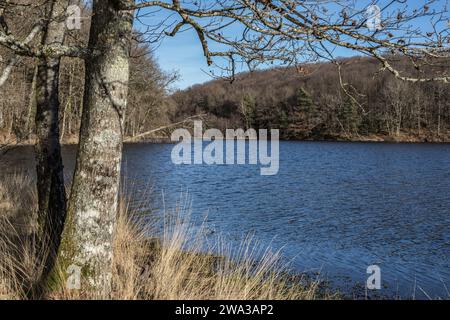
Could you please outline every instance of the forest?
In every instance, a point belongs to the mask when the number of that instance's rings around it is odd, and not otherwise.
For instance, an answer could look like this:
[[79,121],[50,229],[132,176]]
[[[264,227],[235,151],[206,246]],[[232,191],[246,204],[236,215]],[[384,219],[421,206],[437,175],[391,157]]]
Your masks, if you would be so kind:
[[[182,90],[174,90],[173,85],[177,79],[177,74],[162,71],[149,46],[143,46],[135,43],[131,60],[129,105],[125,119],[125,136],[129,138],[151,131],[150,135],[145,135],[139,140],[167,139],[176,124],[201,114],[209,126],[222,130],[229,128],[279,129],[283,140],[331,140],[420,141],[441,142],[450,140],[450,101],[448,85],[444,83],[410,83],[396,79],[388,73],[376,74],[380,66],[377,60],[366,57],[341,58],[339,67],[333,63],[325,62],[289,67],[278,67],[238,74],[233,82],[226,79],[217,79]],[[33,100],[33,75],[36,69],[25,61],[12,72],[10,82],[0,88],[0,92],[9,98],[0,100],[0,137],[2,141],[15,140],[21,141],[32,136],[35,111]],[[61,140],[66,143],[76,143],[80,125],[84,80],[84,66],[80,59],[63,59],[61,68],[60,93],[61,105],[60,124]],[[22,90],[15,90],[19,84]]]
[[[325,62],[285,68],[275,68],[239,74],[234,82],[215,80],[174,93],[172,97],[175,102],[175,119],[179,120],[189,115],[208,113],[210,126],[223,129],[236,127],[280,129],[282,139],[309,140],[386,140],[409,141],[449,141],[450,119],[450,103],[448,85],[440,83],[410,83],[401,81],[386,73],[378,74],[379,62],[374,59],[366,57],[339,58],[339,65]],[[442,68],[449,68],[449,61],[442,64]]]
[[[357,56],[349,58],[339,58],[331,62],[300,63],[291,67],[276,67],[237,74],[233,80],[220,78],[182,90],[174,90],[178,76],[175,72],[164,71],[158,63],[151,45],[142,43],[138,36],[133,40],[130,58],[130,93],[125,117],[124,134],[129,140],[136,136],[141,140],[167,139],[177,123],[186,124],[184,120],[201,114],[209,126],[220,129],[233,128],[280,129],[281,139],[310,140],[383,140],[410,141],[450,141],[450,102],[448,84],[441,82],[409,82],[398,79],[388,72],[380,72],[380,61],[372,57]],[[23,142],[33,138],[36,109],[36,86],[37,68],[36,61],[30,57],[23,57],[10,71],[8,81],[1,79],[0,94],[9,99],[0,99],[0,143]],[[60,138],[63,143],[77,143],[80,126],[85,80],[83,59],[63,57],[61,61],[59,84],[60,111],[59,116]],[[82,24],[81,30],[68,30],[65,42],[69,44],[87,45],[90,30],[87,24]],[[35,16],[27,21],[12,20],[8,28],[19,34],[25,34],[37,20]],[[406,59],[393,56],[392,60],[399,67],[417,74],[422,77],[426,76],[427,67],[420,71],[415,70]],[[0,46],[0,63],[5,66],[13,55],[7,48]],[[450,60],[440,60],[433,70],[450,70]],[[82,13],[88,20],[90,13],[87,9]],[[14,8],[16,15],[22,9]]]

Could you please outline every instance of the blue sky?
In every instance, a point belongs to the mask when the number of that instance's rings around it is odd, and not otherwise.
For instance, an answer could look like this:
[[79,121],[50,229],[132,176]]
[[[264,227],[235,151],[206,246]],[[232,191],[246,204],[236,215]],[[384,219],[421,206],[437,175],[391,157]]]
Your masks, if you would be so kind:
[[179,34],[175,37],[165,37],[159,47],[155,49],[155,56],[161,68],[166,71],[176,71],[180,74],[180,79],[175,85],[176,88],[184,89],[194,84],[200,83],[211,80],[211,76],[207,75],[202,69],[206,71],[209,69],[203,54],[202,48],[194,31],[190,30]]
[[[175,71],[179,74],[180,78],[173,86],[177,89],[184,89],[196,84],[202,83],[213,79],[208,71],[215,68],[208,66],[205,59],[201,45],[196,34],[193,30],[189,30],[174,37],[166,37],[158,47],[154,50],[154,54],[161,69],[165,71]],[[342,57],[356,55],[359,53],[347,49],[339,48],[335,51],[335,56]],[[237,67],[237,71],[246,71],[246,67]]]
[[[165,37],[154,51],[154,54],[161,68],[165,71],[169,72],[174,71],[178,72],[180,78],[178,82],[173,85],[178,89],[183,89],[196,84],[211,80],[211,76],[204,72],[212,69],[207,65],[202,49],[201,45],[196,34],[193,30],[186,30],[178,33],[175,37]],[[340,57],[356,55],[360,53],[340,48],[334,52],[335,56],[340,56]],[[414,8],[426,2],[423,0],[405,0]],[[161,20],[165,17],[163,13],[157,13],[150,21],[156,23],[157,20]],[[449,0],[437,0],[437,8],[441,5],[443,7]],[[358,3],[360,5],[367,5],[371,3],[371,0],[363,0]],[[238,68],[238,71],[242,71],[243,69]],[[212,45],[212,50],[216,49]],[[338,8],[334,9],[339,12]],[[139,29],[139,24],[136,25]]]

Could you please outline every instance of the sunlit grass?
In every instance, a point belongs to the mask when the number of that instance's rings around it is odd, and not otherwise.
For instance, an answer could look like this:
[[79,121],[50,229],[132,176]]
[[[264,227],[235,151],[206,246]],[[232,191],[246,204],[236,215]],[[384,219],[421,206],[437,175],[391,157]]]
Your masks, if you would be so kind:
[[[46,294],[46,299],[148,299],[152,300],[169,299],[303,299],[336,298],[336,295],[320,294],[320,282],[293,281],[286,267],[281,264],[279,252],[273,252],[260,246],[252,239],[245,239],[238,248],[233,248],[219,237],[211,244],[207,240],[203,227],[191,224],[189,218],[189,209],[182,205],[177,206],[172,212],[168,211],[164,214],[164,227],[158,231],[149,224],[142,221],[142,212],[135,213],[127,207],[127,201],[122,198],[115,237],[111,295],[105,296],[101,293],[84,290],[68,289],[64,284]],[[25,299],[30,297],[30,288],[39,278],[42,268],[35,248],[34,225],[36,206],[36,194],[30,179],[16,174],[7,184],[0,184],[0,270],[0,297],[4,299]]]

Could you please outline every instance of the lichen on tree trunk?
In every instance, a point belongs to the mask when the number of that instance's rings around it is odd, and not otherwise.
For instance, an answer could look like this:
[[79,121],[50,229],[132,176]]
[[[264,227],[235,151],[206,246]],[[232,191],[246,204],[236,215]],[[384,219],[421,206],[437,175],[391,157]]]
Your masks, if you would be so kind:
[[127,103],[129,75],[129,61],[133,15],[132,11],[119,10],[119,5],[128,5],[134,1],[93,1],[93,13],[89,44],[90,49],[97,54],[86,62],[85,92],[76,167],[69,204],[67,220],[59,256],[59,266],[63,272],[73,265],[81,268],[81,289],[88,287],[109,292],[112,262],[113,238],[117,215],[122,152],[123,116]]

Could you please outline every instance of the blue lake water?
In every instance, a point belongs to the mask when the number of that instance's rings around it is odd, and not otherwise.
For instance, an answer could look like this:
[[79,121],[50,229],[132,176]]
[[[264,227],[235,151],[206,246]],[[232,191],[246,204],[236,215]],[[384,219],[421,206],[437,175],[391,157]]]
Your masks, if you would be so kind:
[[[368,276],[366,270],[369,265],[378,265],[381,269],[382,289],[375,293],[379,295],[399,295],[404,298],[448,297],[450,286],[450,144],[396,144],[317,142],[280,142],[280,172],[273,176],[260,176],[260,166],[248,165],[174,165],[171,161],[172,144],[134,144],[125,146],[124,168],[132,198],[137,202],[142,200],[156,212],[175,205],[182,193],[187,193],[192,201],[192,219],[199,224],[207,214],[207,228],[221,234],[230,241],[237,243],[251,233],[262,245],[269,245],[276,249],[282,248],[283,257],[295,271],[321,272],[321,277],[330,281],[332,285],[350,294],[357,292],[358,284],[364,285]],[[8,168],[22,167],[32,171],[32,149],[11,151],[6,160],[13,159]],[[64,159],[68,174],[72,169],[76,147],[67,147],[64,151]]]

